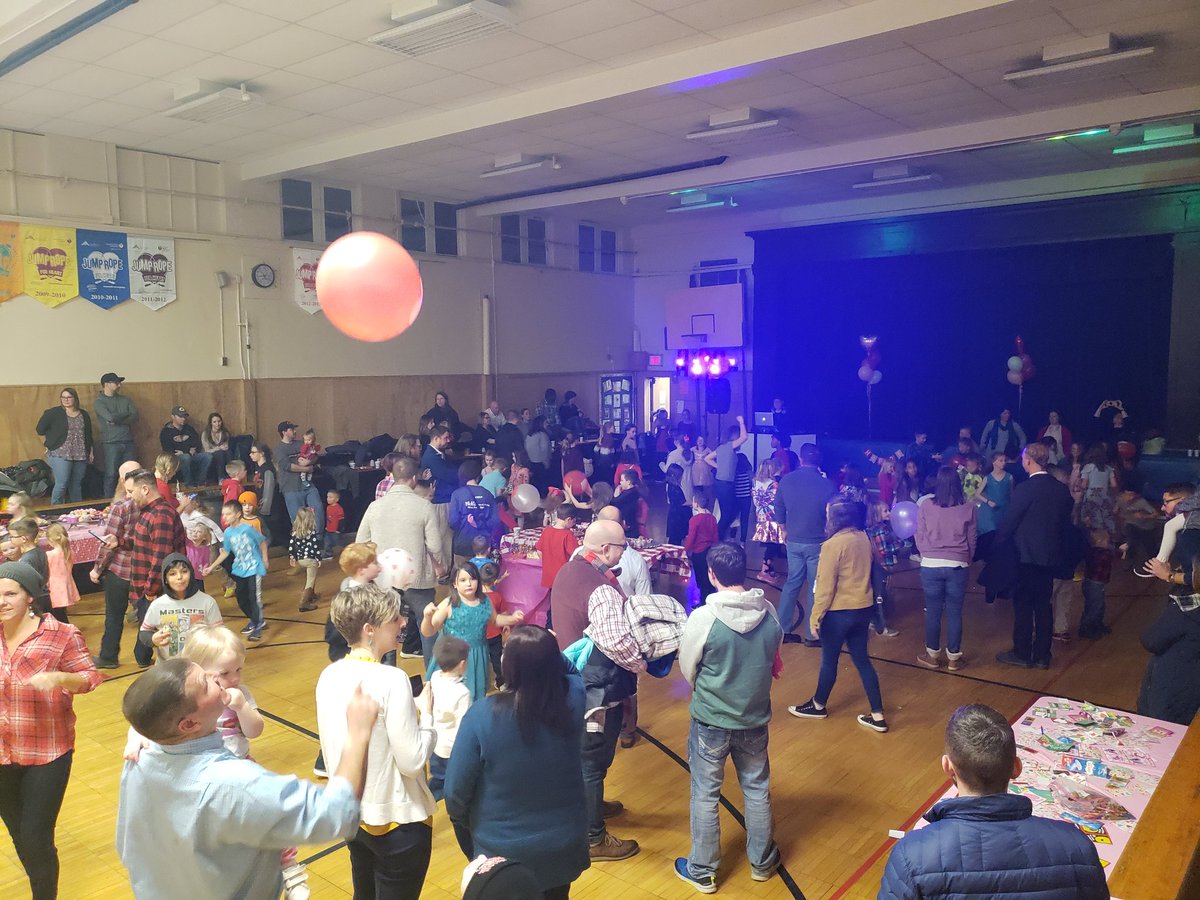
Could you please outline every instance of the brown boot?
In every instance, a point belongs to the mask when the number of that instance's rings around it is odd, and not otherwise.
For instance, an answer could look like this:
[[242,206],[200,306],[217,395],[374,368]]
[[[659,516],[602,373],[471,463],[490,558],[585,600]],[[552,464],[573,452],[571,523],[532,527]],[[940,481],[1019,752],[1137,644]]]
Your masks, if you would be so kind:
[[317,608],[317,603],[315,599],[313,588],[305,588],[302,593],[299,608],[299,612],[306,612],[311,611]]

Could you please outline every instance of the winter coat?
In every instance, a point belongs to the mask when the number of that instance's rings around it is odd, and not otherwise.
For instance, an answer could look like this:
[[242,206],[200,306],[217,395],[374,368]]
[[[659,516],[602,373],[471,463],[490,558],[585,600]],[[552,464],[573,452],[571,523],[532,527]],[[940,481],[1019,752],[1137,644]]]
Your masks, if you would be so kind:
[[1189,726],[1200,708],[1200,608],[1184,612],[1173,597],[1168,602],[1160,617],[1144,630],[1141,636],[1142,646],[1153,655],[1148,662],[1137,704],[1138,714]]

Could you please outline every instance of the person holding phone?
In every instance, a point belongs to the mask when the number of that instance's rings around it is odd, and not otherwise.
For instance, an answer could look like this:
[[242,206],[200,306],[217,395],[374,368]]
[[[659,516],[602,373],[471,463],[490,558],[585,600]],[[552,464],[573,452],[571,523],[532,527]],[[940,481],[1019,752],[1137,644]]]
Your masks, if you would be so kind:
[[415,703],[408,674],[396,667],[379,664],[383,655],[396,649],[398,633],[405,623],[395,593],[368,582],[338,593],[331,603],[331,621],[349,645],[349,654],[326,667],[316,686],[317,715],[323,757],[329,767],[337,767],[347,743],[346,706],[357,685],[378,703],[381,713],[370,734],[360,827],[348,843],[355,896],[419,900],[431,856],[432,829],[429,823],[437,805],[425,781],[425,766],[435,746],[431,691],[425,690]]

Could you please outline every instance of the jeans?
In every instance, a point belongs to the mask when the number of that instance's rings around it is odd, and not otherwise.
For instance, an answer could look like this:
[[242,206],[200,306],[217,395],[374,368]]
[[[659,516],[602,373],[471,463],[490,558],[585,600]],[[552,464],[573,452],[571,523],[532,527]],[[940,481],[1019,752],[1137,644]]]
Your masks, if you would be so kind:
[[[136,663],[143,668],[147,667],[154,662],[154,649],[152,644],[145,643],[135,638],[133,653]],[[149,607],[151,601],[145,597],[136,601],[134,605],[137,616],[137,621],[139,632]]]
[[1085,579],[1082,583],[1082,589],[1084,604],[1079,629],[1081,636],[1099,636],[1103,634],[1105,609],[1105,583]]
[[872,590],[875,600],[875,604],[873,621],[876,631],[881,634],[885,631],[893,609],[889,572],[877,561],[873,561],[871,575]]
[[114,495],[119,467],[125,462],[135,459],[135,449],[133,441],[121,441],[119,442],[106,442],[103,446],[105,472],[104,481],[104,493],[107,498]]
[[1024,662],[1049,664],[1051,657],[1052,623],[1052,608],[1051,601],[1054,568],[1020,563],[1018,569],[1017,583],[1013,593],[1014,618],[1013,635],[1013,653]]
[[215,450],[209,454],[211,459],[209,470],[201,475],[202,479],[202,483],[208,483],[210,475],[213,483],[218,483],[227,476],[226,467],[233,458],[228,450]]
[[946,647],[950,653],[961,653],[962,628],[963,624],[962,611],[970,571],[965,567],[936,567],[922,566],[919,571],[925,598],[925,642],[927,649],[940,650],[942,646],[941,639],[943,612],[946,620]]
[[[801,625],[801,637],[812,638],[809,624],[821,542],[788,542],[787,544],[788,575],[780,596],[778,609],[779,619],[786,633],[794,631],[797,625]],[[806,582],[806,602],[800,605],[799,614],[795,615],[801,586]]]
[[747,857],[755,874],[772,873],[779,863],[779,850],[774,841],[771,803],[769,789],[768,725],[742,730],[730,730],[707,725],[692,719],[688,742],[688,759],[691,776],[690,825],[692,845],[687,864],[688,874],[697,879],[716,874],[720,860],[720,827],[718,806],[727,757],[731,756],[743,796]]
[[488,638],[486,642],[489,660],[494,677],[495,684],[498,688],[503,685],[503,679],[501,666],[503,649],[503,640],[502,636],[498,635],[494,637]]
[[732,523],[736,520],[738,513],[735,481],[714,480],[714,492],[720,508],[720,516],[718,522],[718,536],[721,541],[726,540]]
[[313,485],[309,484],[300,490],[284,492],[284,499],[290,521],[294,521],[296,515],[301,508],[308,507],[314,510],[316,517],[316,533],[323,534],[325,526],[325,511],[319,493]]
[[58,504],[67,499],[71,501],[78,501],[82,499],[82,482],[87,466],[87,460],[74,460],[48,455],[47,461],[53,473],[54,481],[51,496],[51,504]]
[[744,544],[749,542],[753,534],[753,529],[751,528],[752,498],[748,496],[740,496],[736,498],[737,504],[739,532],[739,540]]
[[182,453],[176,455],[179,462],[179,477],[185,485],[193,486],[203,484],[206,478],[211,461],[211,454],[200,452],[194,454]]
[[436,802],[444,798],[444,788],[446,771],[449,760],[433,753],[429,757],[429,776],[428,786]]
[[12,839],[17,855],[29,878],[32,900],[54,900],[57,896],[59,873],[59,860],[54,838],[55,827],[71,771],[73,751],[69,751],[51,762],[40,765],[0,765],[0,815]]
[[125,623],[124,619],[129,603],[129,582],[108,571],[101,577],[105,598],[105,615],[104,628],[100,646],[99,657],[103,661],[115,663],[119,661],[121,637]]
[[430,861],[432,842],[432,828],[422,821],[400,825],[384,835],[371,835],[360,827],[356,834],[347,844],[351,859],[353,894],[355,900],[419,900]]
[[263,616],[261,604],[261,576],[254,575],[248,576],[241,576],[234,574],[233,578],[235,585],[235,596],[240,610],[248,619],[253,628],[260,629],[263,623]]
[[708,550],[704,550],[697,553],[689,553],[688,558],[694,574],[701,605],[705,603],[708,596],[716,591],[708,575],[707,556]]
[[605,711],[603,730],[599,732],[585,731],[582,743],[582,767],[588,818],[588,844],[595,844],[602,840],[606,832],[602,812],[604,796],[604,780],[614,758],[617,743],[623,720],[622,712],[619,707],[610,707]]
[[431,661],[433,649],[437,636],[427,637],[421,635],[419,627],[425,608],[435,600],[435,588],[415,589],[411,588],[402,592],[403,603],[408,607],[410,614],[402,650],[406,653],[421,653],[427,669]]
[[813,699],[823,707],[827,702],[836,680],[839,658],[843,643],[847,646],[852,660],[857,669],[869,702],[872,712],[883,712],[883,706],[878,678],[868,655],[868,626],[874,615],[874,607],[865,607],[860,609],[827,611],[820,624],[822,657],[817,689]]

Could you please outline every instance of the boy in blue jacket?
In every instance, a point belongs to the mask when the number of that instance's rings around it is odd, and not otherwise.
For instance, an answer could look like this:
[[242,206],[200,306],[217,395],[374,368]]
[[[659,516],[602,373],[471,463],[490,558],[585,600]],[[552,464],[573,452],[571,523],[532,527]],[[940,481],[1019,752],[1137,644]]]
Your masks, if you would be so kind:
[[713,545],[707,552],[708,576],[716,590],[691,615],[684,628],[678,657],[681,670],[693,690],[688,748],[691,777],[691,853],[675,860],[675,874],[704,894],[717,891],[715,876],[720,860],[720,835],[718,805],[727,757],[731,756],[743,794],[748,857],[753,881],[768,881],[780,865],[780,852],[774,840],[769,784],[768,729],[771,716],[770,692],[776,657],[784,636],[777,614],[760,589],[745,588],[746,556],[742,546],[731,541]]
[[905,836],[893,849],[885,870],[878,896],[880,900],[974,896],[1013,898],[1036,895],[1041,900],[1094,900],[1109,897],[1105,876],[1092,842],[1072,824],[1033,816],[1030,798],[1008,793],[1008,783],[1022,772],[1011,726],[996,709],[974,703],[957,709],[947,725],[942,769],[958,788],[958,796],[939,801],[924,817],[930,824]]

